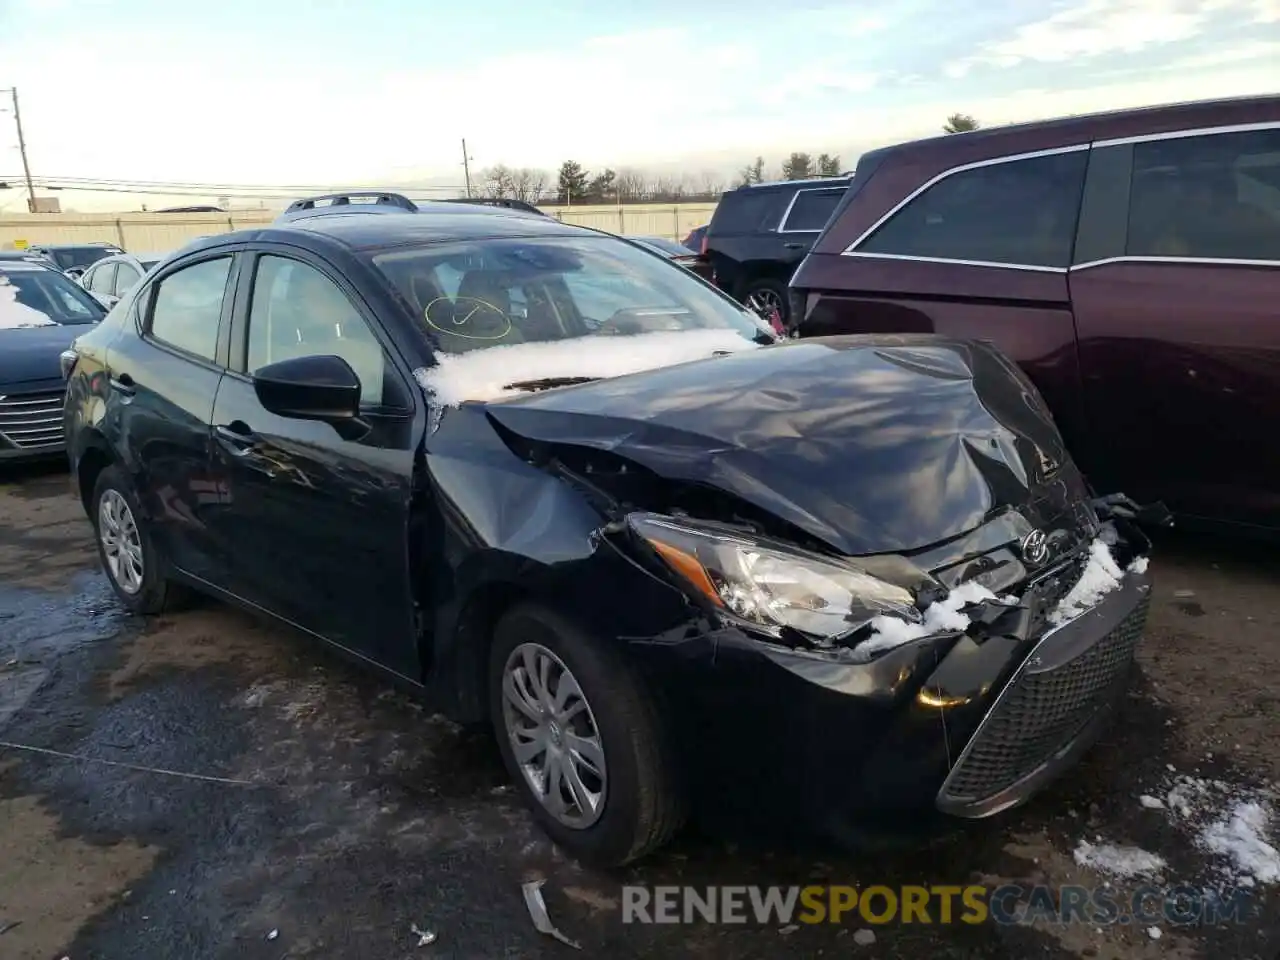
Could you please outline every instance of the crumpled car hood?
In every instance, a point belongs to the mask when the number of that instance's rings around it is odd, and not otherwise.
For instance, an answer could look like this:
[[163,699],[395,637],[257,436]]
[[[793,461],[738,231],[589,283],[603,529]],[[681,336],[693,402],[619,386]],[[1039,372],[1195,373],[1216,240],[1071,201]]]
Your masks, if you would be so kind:
[[1036,501],[1051,496],[1060,501],[1084,496],[1084,486],[1040,397],[1013,364],[985,343],[916,335],[873,335],[800,341],[487,404],[487,414],[503,428],[530,441],[608,450],[668,479],[710,485],[746,501],[803,530],[845,555],[908,552],[964,534],[1006,507],[1025,512]]

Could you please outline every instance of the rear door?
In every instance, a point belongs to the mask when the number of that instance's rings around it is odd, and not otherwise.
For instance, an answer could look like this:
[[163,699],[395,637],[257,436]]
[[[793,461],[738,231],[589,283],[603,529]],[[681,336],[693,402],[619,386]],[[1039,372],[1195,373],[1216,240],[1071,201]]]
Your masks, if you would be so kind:
[[817,239],[846,190],[846,185],[836,187],[824,187],[806,188],[797,190],[783,214],[777,229],[782,244],[781,259],[792,273]]
[[1088,153],[1087,145],[983,161],[947,170],[924,184],[862,233],[841,253],[811,255],[804,266],[804,287],[816,295],[800,329],[803,336],[877,332],[927,332],[990,340],[1026,370],[1049,404],[1073,453],[1080,459],[1088,438],[1084,428],[1074,330],[1067,281]]
[[1107,457],[1098,459],[1095,470],[1106,485],[1145,499],[1163,498],[1179,514],[1274,526],[1280,522],[1280,317],[1280,128],[1280,124],[1159,136],[1095,146],[1070,288],[1080,336],[1080,353],[1090,425]]
[[209,511],[218,494],[208,483],[210,427],[214,401],[225,362],[235,261],[232,251],[222,248],[179,261],[154,278],[137,298],[137,318],[111,346],[109,406],[106,422],[115,436],[145,513],[167,557],[179,568],[210,583],[222,584],[226,570],[209,534]]
[[[416,441],[414,392],[379,323],[356,290],[330,264],[295,248],[263,247],[247,263],[237,302],[230,368],[219,389],[213,416],[213,465],[225,501],[209,520],[210,530],[231,562],[231,590],[238,596],[404,676],[419,678],[408,556],[408,525]],[[337,355],[348,361],[362,381],[362,416],[369,428],[363,436],[346,435],[324,422],[281,417],[262,408],[250,374],[269,363],[306,355]]]

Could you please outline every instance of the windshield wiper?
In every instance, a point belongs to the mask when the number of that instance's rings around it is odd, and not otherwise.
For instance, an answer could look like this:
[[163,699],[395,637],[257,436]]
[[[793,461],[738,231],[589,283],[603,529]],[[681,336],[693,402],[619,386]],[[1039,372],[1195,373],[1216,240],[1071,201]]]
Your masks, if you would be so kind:
[[580,376],[576,377],[555,377],[515,382],[505,385],[503,389],[526,390],[534,390],[549,389],[564,386],[593,382],[600,379],[599,377]]

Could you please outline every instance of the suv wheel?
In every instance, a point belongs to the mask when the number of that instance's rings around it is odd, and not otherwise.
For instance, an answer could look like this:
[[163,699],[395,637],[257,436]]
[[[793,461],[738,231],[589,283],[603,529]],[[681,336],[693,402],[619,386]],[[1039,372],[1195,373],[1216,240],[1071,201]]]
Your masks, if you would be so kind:
[[749,282],[744,289],[741,300],[746,306],[771,323],[775,320],[785,329],[788,319],[788,296],[786,283],[773,279],[764,278]]
[[618,866],[636,859],[665,844],[682,823],[684,806],[675,778],[675,764],[664,742],[654,701],[622,658],[560,616],[540,607],[522,604],[504,616],[496,629],[490,659],[490,700],[491,714],[503,759],[523,798],[550,837],[580,860],[600,866]]
[[93,493],[91,514],[101,563],[116,594],[132,614],[151,614],[175,607],[186,595],[185,588],[167,581],[165,574],[165,562],[158,550],[142,516],[136,497],[122,471],[117,466],[109,466],[99,474]]

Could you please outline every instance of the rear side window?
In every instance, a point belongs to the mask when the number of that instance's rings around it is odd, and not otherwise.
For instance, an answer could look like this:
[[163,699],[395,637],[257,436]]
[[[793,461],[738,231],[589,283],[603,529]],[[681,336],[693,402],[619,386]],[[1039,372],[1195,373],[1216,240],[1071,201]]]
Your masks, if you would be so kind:
[[1280,261],[1280,130],[1263,130],[1176,138],[1135,144],[1126,254],[1144,256]]
[[87,287],[95,293],[104,294],[111,294],[117,265],[112,263],[93,268]]
[[806,231],[819,232],[823,229],[844,192],[842,189],[808,190],[798,191],[780,230],[789,232]]
[[753,191],[743,191],[739,193],[728,193],[721,199],[712,221],[712,232],[716,234],[751,233],[763,229],[766,220],[780,198],[776,193],[765,193]]
[[121,261],[118,266],[114,287],[114,295],[123,298],[141,279],[141,275],[134,267]]
[[1070,263],[1088,153],[1085,149],[1066,153],[1001,162],[958,172],[941,180],[904,206],[855,249],[859,252],[958,261],[1063,268]]
[[156,339],[201,358],[212,360],[216,357],[217,336],[227,282],[232,262],[230,256],[198,263],[169,274],[158,283],[152,303],[149,331]]

